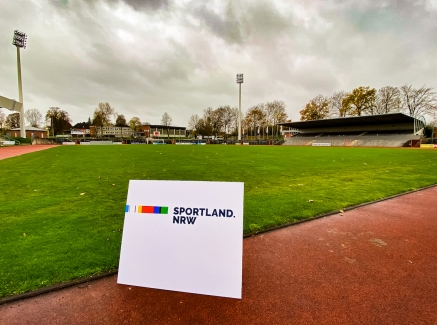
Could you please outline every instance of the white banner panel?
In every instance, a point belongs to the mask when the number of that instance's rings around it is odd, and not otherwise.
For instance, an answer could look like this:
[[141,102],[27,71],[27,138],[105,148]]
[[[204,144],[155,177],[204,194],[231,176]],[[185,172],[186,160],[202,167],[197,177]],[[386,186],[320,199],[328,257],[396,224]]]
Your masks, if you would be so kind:
[[331,146],[331,143],[312,143],[312,146]]
[[243,211],[244,183],[181,181],[159,181],[131,180],[129,184],[118,275],[118,283],[160,289],[235,298],[241,298],[242,280]]
[[9,145],[15,145],[15,141],[0,141],[0,145],[6,145],[4,146]]
[[90,145],[112,145],[112,141],[90,141]]

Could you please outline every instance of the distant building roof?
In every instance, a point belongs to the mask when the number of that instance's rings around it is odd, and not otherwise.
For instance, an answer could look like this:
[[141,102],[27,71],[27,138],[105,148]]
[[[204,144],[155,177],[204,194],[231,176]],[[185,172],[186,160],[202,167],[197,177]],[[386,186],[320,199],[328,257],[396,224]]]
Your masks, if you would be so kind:
[[88,129],[90,128],[90,124],[87,122],[79,122],[81,123],[77,123],[71,128],[75,128]]
[[279,123],[281,125],[298,129],[307,129],[329,127],[342,127],[353,126],[370,125],[385,124],[414,123],[415,118],[409,116],[402,113],[393,113],[389,114],[374,115],[364,116],[360,116],[337,118],[303,121],[293,122]]
[[155,128],[168,129],[166,128],[173,129],[179,129],[184,130],[187,128],[185,127],[176,126],[170,125],[171,126],[159,125],[143,124],[143,126],[149,126],[151,128]]
[[[25,126],[25,130],[28,131],[40,131],[44,132],[47,131],[47,130],[35,127],[29,126]],[[21,131],[21,128],[14,128],[12,129],[10,130],[12,131]]]

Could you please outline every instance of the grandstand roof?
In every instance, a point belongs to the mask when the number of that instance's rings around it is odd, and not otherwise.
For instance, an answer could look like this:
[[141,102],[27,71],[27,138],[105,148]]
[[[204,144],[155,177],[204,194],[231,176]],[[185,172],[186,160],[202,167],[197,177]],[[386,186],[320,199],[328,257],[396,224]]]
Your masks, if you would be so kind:
[[410,116],[406,115],[402,113],[393,113],[389,114],[374,115],[364,116],[359,116],[327,119],[304,121],[281,123],[280,125],[298,129],[316,128],[331,127],[343,127],[352,126],[369,125],[388,124],[393,123],[397,124],[402,123],[414,123],[414,118]]

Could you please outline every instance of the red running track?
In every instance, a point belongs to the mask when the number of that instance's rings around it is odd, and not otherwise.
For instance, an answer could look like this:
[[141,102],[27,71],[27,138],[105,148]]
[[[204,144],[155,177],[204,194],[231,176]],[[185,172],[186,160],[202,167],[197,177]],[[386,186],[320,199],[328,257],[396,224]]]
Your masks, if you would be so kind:
[[437,324],[437,203],[437,186],[428,189],[355,209],[344,213],[307,222],[245,239],[243,261],[243,299],[239,300],[120,285],[116,284],[116,275],[36,297],[0,306],[0,324],[233,324]]
[[56,145],[19,145],[21,146],[0,147],[0,160],[21,155],[28,153],[34,152],[51,148],[56,147]]

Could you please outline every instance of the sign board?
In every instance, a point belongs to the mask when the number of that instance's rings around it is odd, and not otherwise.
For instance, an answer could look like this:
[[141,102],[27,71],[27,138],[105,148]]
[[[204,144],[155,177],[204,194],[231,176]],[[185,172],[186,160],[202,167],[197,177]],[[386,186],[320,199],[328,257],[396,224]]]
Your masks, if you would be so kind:
[[331,146],[331,143],[312,143],[312,146]]
[[155,137],[159,137],[160,136],[160,132],[158,131],[154,131],[153,134]]
[[0,141],[0,146],[13,145],[15,145],[15,141]]
[[437,145],[431,144],[422,144],[421,143],[420,148],[425,149],[437,149]]
[[118,278],[118,283],[160,289],[241,299],[242,281],[243,212],[244,183],[184,181],[163,181],[131,180],[129,185],[123,232]]

